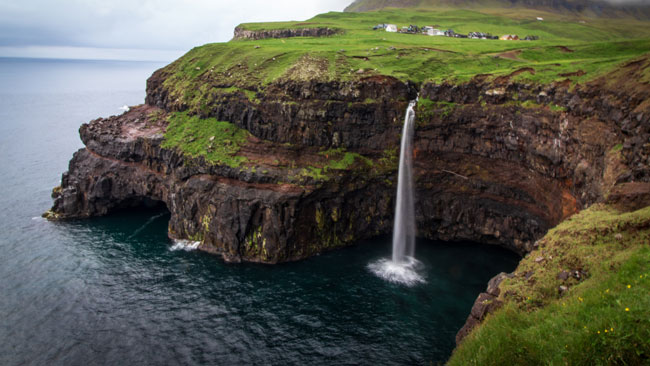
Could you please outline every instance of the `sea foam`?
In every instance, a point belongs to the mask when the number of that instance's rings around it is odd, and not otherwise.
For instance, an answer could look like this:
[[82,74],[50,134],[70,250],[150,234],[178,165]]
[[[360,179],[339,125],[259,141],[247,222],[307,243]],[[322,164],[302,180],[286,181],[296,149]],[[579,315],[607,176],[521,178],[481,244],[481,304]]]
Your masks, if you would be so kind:
[[387,281],[398,284],[409,286],[413,286],[418,284],[427,283],[423,274],[422,274],[424,267],[422,263],[413,257],[406,257],[401,261],[396,262],[390,259],[381,259],[369,264],[368,269],[377,276]]
[[174,239],[176,240],[173,240],[174,244],[170,247],[170,251],[180,251],[178,250],[191,251],[196,250],[200,244],[200,241],[194,241],[181,239],[179,240]]

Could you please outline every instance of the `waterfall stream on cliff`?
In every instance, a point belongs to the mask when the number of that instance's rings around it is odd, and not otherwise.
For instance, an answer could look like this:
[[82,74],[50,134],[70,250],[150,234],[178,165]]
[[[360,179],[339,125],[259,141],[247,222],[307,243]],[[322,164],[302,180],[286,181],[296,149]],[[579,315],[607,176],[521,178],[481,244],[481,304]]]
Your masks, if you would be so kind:
[[378,276],[388,281],[411,286],[426,281],[420,273],[423,265],[414,258],[416,229],[415,228],[414,199],[412,168],[412,142],[414,133],[415,109],[417,99],[410,102],[406,112],[402,133],[395,212],[392,247],[392,260],[384,259],[370,264],[369,269]]
[[393,232],[393,246],[392,261],[396,263],[408,262],[408,258],[414,257],[415,243],[414,198],[413,189],[412,164],[412,147],[415,113],[414,108],[417,101],[411,101],[407,109],[402,134],[398,178],[397,194],[395,212],[395,218]]

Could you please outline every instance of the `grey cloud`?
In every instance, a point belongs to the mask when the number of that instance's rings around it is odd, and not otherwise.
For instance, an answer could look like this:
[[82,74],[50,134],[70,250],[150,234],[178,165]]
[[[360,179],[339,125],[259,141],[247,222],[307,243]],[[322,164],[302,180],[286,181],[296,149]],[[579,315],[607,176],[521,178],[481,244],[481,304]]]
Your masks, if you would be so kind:
[[22,1],[11,0],[0,3],[0,46],[34,45],[133,48],[176,49],[186,49],[205,43],[227,41],[232,37],[233,28],[239,23],[246,22],[289,20],[303,20],[320,13],[333,10],[342,10],[351,0],[279,0],[275,1],[259,0],[221,1],[199,0],[147,0],[136,2],[129,0],[66,0],[58,1],[42,0]]

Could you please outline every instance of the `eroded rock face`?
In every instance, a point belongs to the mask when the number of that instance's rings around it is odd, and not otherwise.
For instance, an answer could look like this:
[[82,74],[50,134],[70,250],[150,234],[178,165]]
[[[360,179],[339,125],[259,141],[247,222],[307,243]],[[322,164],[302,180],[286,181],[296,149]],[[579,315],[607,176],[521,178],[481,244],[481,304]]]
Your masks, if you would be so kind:
[[[388,185],[379,183],[389,177],[376,177],[374,181],[357,181],[344,176],[317,187],[276,182],[263,184],[268,174],[244,174],[241,170],[208,164],[202,159],[188,159],[175,151],[161,148],[163,123],[157,125],[149,123],[148,114],[153,108],[148,106],[135,108],[122,116],[96,120],[80,128],[81,136],[87,147],[78,151],[71,160],[69,170],[63,176],[61,188],[55,189],[52,214],[59,218],[87,217],[103,215],[113,210],[140,204],[144,200],[164,202],[172,214],[169,226],[169,237],[202,241],[200,249],[222,255],[225,260],[234,262],[247,261],[274,263],[300,259],[387,231],[391,215],[391,195]],[[366,190],[370,184],[380,189]],[[373,213],[373,220],[369,220],[369,212]]]
[[248,30],[238,27],[236,27],[234,31],[234,39],[248,39],[257,40],[271,38],[309,37],[319,37],[330,36],[341,32],[340,30],[332,28],[325,28],[321,27],[311,28],[296,28],[286,29],[264,30]]
[[[254,100],[241,91],[202,95],[202,108],[195,110],[172,97],[164,82],[167,76],[163,68],[149,79],[146,104],[118,117],[95,120],[79,129],[86,148],[76,153],[57,190],[51,216],[60,218],[100,216],[120,207],[138,204],[145,199],[165,202],[172,214],[169,229],[170,237],[201,241],[201,249],[222,255],[228,261],[252,261],[270,263],[300,259],[365,238],[391,232],[397,165],[388,170],[347,168],[320,179],[294,180],[299,168],[271,161],[295,161],[307,166],[321,157],[319,150],[341,147],[366,156],[375,164],[396,155],[403,116],[408,100],[420,93],[415,140],[416,217],[419,236],[433,239],[477,241],[501,245],[523,254],[531,250],[533,243],[558,222],[585,206],[604,199],[616,182],[649,180],[647,147],[636,140],[647,138],[650,113],[644,105],[646,91],[623,94],[593,85],[570,91],[562,84],[543,86],[520,85],[503,78],[486,84],[479,78],[463,85],[428,84],[418,87],[387,76],[373,76],[345,82],[312,80],[290,81],[281,79],[256,91]],[[152,120],[151,111],[164,114],[179,110],[224,120],[250,131],[252,136],[241,152],[258,156],[257,169],[214,164],[160,147],[167,124],[164,118]]]

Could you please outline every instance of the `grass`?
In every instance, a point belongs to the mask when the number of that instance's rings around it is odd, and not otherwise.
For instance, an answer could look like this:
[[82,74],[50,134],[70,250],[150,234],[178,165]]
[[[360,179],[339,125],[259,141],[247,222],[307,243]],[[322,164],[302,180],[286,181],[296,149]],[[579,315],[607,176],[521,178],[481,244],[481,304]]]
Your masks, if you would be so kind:
[[[385,75],[412,82],[463,83],[480,74],[493,78],[510,74],[524,67],[532,68],[534,73],[528,72],[513,76],[514,80],[524,83],[546,83],[568,79],[573,83],[586,82],[615,69],[621,63],[650,53],[650,28],[647,24],[629,20],[600,20],[581,23],[574,19],[552,17],[542,23],[531,18],[509,17],[470,10],[451,10],[435,11],[404,9],[362,13],[325,13],[303,22],[243,23],[242,28],[255,30],[291,27],[330,27],[343,30],[341,34],[320,38],[300,37],[281,39],[243,40],[209,44],[195,48],[165,68],[168,73],[164,84],[170,92],[170,100],[176,100],[194,113],[202,113],[226,94],[241,93],[253,103],[258,103],[256,95],[272,82],[291,80],[348,81],[375,75]],[[376,23],[432,25],[444,29],[451,28],[460,33],[479,31],[501,34],[538,35],[539,41],[508,41],[463,39],[392,33],[371,30]],[[512,53],[511,58],[501,57],[506,52]]]
[[[506,305],[485,319],[482,325],[466,338],[450,359],[449,365],[645,365],[650,362],[650,256],[650,207],[629,213],[621,213],[608,206],[596,205],[567,220],[550,231],[539,243],[540,247],[521,262],[513,278],[504,280],[499,298]],[[580,271],[580,280],[572,277],[565,281],[558,279],[558,272]],[[565,293],[557,291],[561,285],[569,287]]]
[[188,156],[193,157],[203,156],[207,162],[215,164],[223,164],[233,167],[239,167],[248,160],[244,157],[237,155],[241,145],[245,143],[249,135],[248,131],[239,128],[228,122],[217,121],[213,118],[202,119],[196,116],[191,116],[186,112],[176,112],[169,116],[169,124],[165,133],[162,148],[178,149]]

